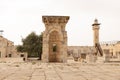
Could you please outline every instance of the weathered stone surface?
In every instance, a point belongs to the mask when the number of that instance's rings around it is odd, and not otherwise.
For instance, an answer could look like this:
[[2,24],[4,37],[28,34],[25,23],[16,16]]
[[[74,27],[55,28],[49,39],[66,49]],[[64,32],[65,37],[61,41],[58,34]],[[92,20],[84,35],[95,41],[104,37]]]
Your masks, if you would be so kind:
[[67,60],[67,33],[65,29],[65,27],[69,19],[69,16],[42,16],[43,23],[45,24],[45,31],[43,33],[43,46],[42,61],[45,62],[66,62]]
[[0,63],[0,80],[120,80],[120,63],[114,63],[94,64],[90,64],[74,63],[45,63],[37,62],[34,64],[29,62],[27,63]]
[[0,58],[11,57],[17,57],[17,53],[15,45],[14,47],[14,42],[11,41],[7,39],[0,35]]

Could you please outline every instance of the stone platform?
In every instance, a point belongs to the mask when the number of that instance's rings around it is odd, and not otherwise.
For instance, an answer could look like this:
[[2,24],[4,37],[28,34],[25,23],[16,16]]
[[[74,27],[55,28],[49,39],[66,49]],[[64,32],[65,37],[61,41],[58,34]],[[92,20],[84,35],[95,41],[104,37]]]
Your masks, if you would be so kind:
[[1,62],[0,65],[0,80],[120,80],[120,63],[112,63],[96,64],[79,63],[50,63],[34,62],[19,62],[11,63]]

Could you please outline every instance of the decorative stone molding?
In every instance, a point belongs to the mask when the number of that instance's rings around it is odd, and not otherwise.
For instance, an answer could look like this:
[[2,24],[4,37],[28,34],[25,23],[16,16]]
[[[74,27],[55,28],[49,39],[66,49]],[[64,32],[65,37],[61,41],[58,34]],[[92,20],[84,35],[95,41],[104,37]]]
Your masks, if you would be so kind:
[[68,22],[69,18],[69,16],[42,16],[42,19],[43,23],[47,24],[58,23],[56,24],[65,23],[66,24]]

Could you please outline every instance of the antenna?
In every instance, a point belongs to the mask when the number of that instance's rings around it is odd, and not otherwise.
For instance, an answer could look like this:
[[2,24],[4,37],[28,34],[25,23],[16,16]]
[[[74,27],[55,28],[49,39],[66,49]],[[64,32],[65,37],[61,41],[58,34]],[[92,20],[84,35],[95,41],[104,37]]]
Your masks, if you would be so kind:
[[0,36],[2,36],[4,31],[2,30],[0,30]]

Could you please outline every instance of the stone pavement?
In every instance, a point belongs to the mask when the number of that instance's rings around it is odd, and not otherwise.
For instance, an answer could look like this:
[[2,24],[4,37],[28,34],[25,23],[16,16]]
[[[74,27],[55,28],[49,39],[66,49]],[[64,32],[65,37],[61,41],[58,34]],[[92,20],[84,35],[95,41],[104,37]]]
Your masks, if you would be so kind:
[[14,63],[9,63],[1,62],[0,65],[0,80],[120,80],[120,64],[112,63],[97,64],[77,63],[48,63],[34,62],[16,63],[18,62]]

